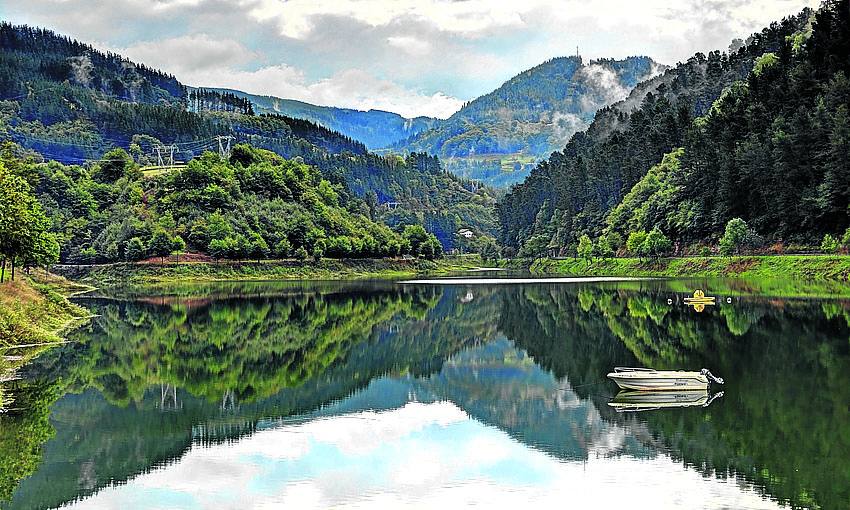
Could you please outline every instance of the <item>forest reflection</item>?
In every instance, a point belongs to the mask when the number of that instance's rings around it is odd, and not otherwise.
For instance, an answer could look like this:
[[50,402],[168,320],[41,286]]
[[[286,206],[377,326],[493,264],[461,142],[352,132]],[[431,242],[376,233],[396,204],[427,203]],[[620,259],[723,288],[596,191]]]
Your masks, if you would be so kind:
[[[401,286],[389,282],[349,284],[275,284],[179,289],[156,295],[101,296],[84,302],[101,316],[73,335],[72,343],[43,354],[13,389],[22,411],[0,418],[0,447],[3,451],[1,496],[15,508],[53,507],[177,459],[193,445],[232,441],[284,417],[306,419],[328,413],[397,408],[411,400],[452,402],[478,421],[496,426],[520,441],[564,460],[582,460],[590,455],[649,457],[664,452],[712,477],[739,477],[757,485],[770,498],[801,507],[839,508],[850,502],[850,434],[847,403],[850,399],[850,306],[844,301],[766,298],[750,293],[699,312],[666,301],[685,293],[675,282],[644,282],[625,284],[479,286]],[[603,376],[613,365],[641,365],[659,368],[710,368],[726,378],[725,396],[709,407],[623,415],[606,406],[617,391]]]

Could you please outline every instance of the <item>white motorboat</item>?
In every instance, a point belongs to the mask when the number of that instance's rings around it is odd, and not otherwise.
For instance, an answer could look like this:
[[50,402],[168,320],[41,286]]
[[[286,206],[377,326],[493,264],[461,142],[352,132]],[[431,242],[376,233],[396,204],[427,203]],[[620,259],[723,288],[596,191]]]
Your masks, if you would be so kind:
[[614,372],[608,373],[607,377],[613,380],[620,388],[625,389],[643,391],[686,390],[706,390],[711,382],[723,384],[723,379],[715,376],[706,368],[698,372],[692,371],[666,371],[642,368],[615,367]]

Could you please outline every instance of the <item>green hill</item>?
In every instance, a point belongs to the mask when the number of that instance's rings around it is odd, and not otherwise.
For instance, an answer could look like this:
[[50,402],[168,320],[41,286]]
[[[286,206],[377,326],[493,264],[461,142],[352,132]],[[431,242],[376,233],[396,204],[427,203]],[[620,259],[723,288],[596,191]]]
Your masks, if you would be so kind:
[[[571,253],[584,233],[593,238],[611,230],[621,233],[658,227],[680,246],[718,238],[729,220],[740,216],[770,241],[814,242],[826,233],[838,233],[848,224],[847,118],[850,26],[847,0],[826,2],[817,12],[810,9],[771,25],[725,53],[697,54],[658,77],[639,85],[626,101],[600,111],[587,131],[576,134],[564,149],[536,167],[523,184],[513,189],[499,205],[502,244],[532,256],[548,248]],[[662,159],[677,148],[684,148]]]
[[492,92],[470,102],[448,119],[425,131],[393,146],[393,150],[428,152],[439,156],[454,174],[498,185],[505,185],[522,180],[536,162],[563,146],[575,132],[585,129],[598,109],[625,98],[635,85],[664,69],[648,57],[630,57],[623,60],[603,59],[586,62],[580,57],[564,57],[553,59],[517,75]]

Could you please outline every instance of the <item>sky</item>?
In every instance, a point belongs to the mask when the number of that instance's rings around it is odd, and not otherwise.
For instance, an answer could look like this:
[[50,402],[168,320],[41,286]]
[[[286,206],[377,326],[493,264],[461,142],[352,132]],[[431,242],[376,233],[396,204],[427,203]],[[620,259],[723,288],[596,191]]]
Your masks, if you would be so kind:
[[775,20],[818,4],[818,0],[601,0],[591,1],[488,0],[0,0],[0,18],[14,23],[42,26],[171,73],[187,85],[235,88],[247,92],[301,100],[315,104],[363,109],[382,109],[410,117],[422,115],[447,118],[469,100],[489,92],[514,75],[551,58],[579,53],[585,58],[622,58],[632,55],[647,55],[668,66],[699,52],[726,48],[734,37],[744,38]]
[[205,447],[196,443],[181,459],[106,488],[91,497],[70,503],[67,509],[124,509],[141,506],[160,509],[244,508],[353,509],[378,508],[440,508],[475,507],[491,509],[512,508],[614,508],[627,503],[630,510],[708,508],[778,509],[782,507],[735,478],[708,477],[663,453],[643,460],[627,456],[589,455],[585,462],[565,462],[526,446],[499,429],[481,424],[451,402],[409,403],[402,408],[379,412],[367,411],[266,429],[239,440]]

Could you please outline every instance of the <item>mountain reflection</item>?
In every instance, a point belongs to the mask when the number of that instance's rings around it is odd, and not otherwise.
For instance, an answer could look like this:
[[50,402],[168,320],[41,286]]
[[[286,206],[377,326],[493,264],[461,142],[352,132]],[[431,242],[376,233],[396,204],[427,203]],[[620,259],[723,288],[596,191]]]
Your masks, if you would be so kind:
[[[411,402],[449,402],[473,419],[559,460],[578,461],[600,457],[650,459],[663,454],[695,468],[708,477],[738,477],[756,485],[768,497],[800,507],[839,508],[850,502],[850,435],[847,404],[850,400],[850,311],[844,302],[767,299],[749,295],[698,313],[666,302],[678,290],[666,281],[624,285],[400,286],[389,283],[329,284],[272,284],[184,289],[166,295],[89,299],[85,304],[101,315],[85,329],[75,332],[72,343],[42,355],[15,391],[23,410],[0,420],[0,446],[3,450],[2,493],[14,509],[55,507],[179,460],[195,445],[224,445],[267,429],[333,416],[405,408]],[[604,377],[614,365],[644,365],[659,368],[709,368],[726,378],[725,397],[707,407],[623,415],[607,405],[617,391]]]

